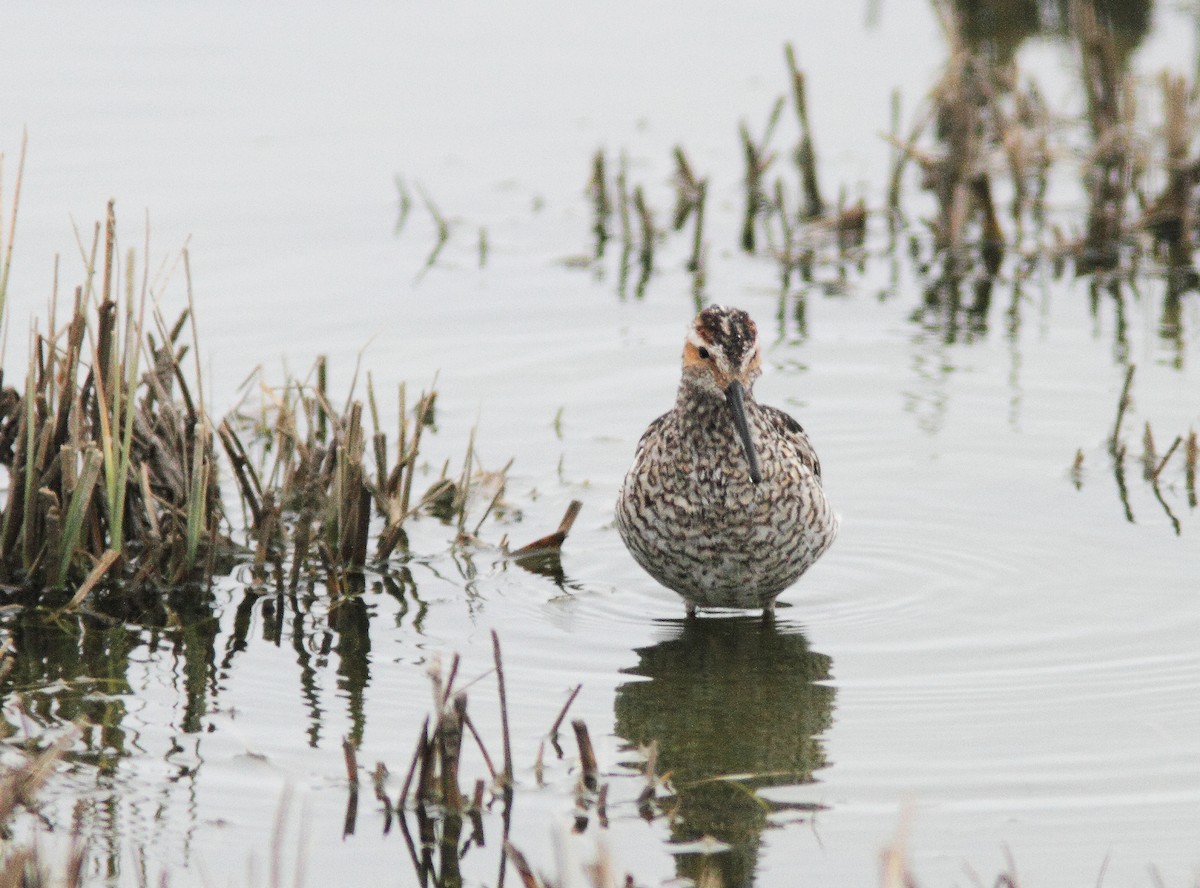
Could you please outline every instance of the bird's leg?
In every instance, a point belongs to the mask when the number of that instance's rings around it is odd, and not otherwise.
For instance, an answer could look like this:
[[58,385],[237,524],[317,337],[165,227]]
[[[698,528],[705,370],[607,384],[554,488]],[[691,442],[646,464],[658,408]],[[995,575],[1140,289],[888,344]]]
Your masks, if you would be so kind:
[[689,601],[685,601],[686,615],[688,619],[695,619],[697,609],[695,603]]
[[763,609],[762,616],[765,621],[773,620],[775,613],[775,599],[771,598],[764,604]]

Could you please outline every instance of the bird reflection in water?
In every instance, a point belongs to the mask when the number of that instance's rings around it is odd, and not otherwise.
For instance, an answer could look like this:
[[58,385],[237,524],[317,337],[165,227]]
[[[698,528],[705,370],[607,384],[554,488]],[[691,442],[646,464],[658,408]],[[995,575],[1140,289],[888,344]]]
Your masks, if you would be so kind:
[[835,689],[821,681],[830,678],[831,658],[812,651],[800,627],[769,619],[750,617],[664,621],[672,630],[669,638],[637,651],[640,663],[626,672],[644,678],[618,687],[615,704],[616,733],[635,747],[658,743],[657,773],[669,775],[673,795],[657,798],[658,811],[671,817],[672,840],[682,843],[712,837],[730,847],[710,860],[698,852],[677,855],[679,875],[696,879],[707,866],[715,865],[728,888],[752,884],[762,832],[780,809],[801,807],[766,801],[756,794],[759,788],[812,783],[814,772],[828,764],[819,738],[831,725]]

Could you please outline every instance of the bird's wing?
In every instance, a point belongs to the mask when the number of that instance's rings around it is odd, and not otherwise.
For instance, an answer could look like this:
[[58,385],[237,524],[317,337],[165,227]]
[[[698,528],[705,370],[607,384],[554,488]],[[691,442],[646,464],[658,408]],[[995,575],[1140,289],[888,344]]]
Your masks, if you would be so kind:
[[800,457],[810,468],[816,478],[820,481],[821,475],[820,461],[806,433],[798,421],[785,412],[777,408],[765,405],[760,406],[766,418],[775,428],[792,441]]

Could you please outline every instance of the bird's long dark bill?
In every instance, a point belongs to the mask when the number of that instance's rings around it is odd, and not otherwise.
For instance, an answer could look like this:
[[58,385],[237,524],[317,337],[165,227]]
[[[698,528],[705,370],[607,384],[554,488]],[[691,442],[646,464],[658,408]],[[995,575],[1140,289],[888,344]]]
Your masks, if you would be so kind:
[[759,464],[746,417],[745,406],[745,391],[740,382],[735,380],[729,384],[725,391],[727,401],[748,462],[751,481],[756,484],[762,480]]

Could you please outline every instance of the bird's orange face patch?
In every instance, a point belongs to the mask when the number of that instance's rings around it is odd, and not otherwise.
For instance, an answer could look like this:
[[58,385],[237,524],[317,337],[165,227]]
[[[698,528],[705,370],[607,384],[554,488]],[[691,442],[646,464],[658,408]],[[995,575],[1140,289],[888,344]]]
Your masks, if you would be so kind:
[[710,352],[708,358],[701,356],[700,351],[701,347],[689,339],[685,344],[683,358],[683,366],[685,370],[698,374],[709,374],[718,388],[723,390],[727,387],[734,377],[724,372],[719,365],[715,354]]

